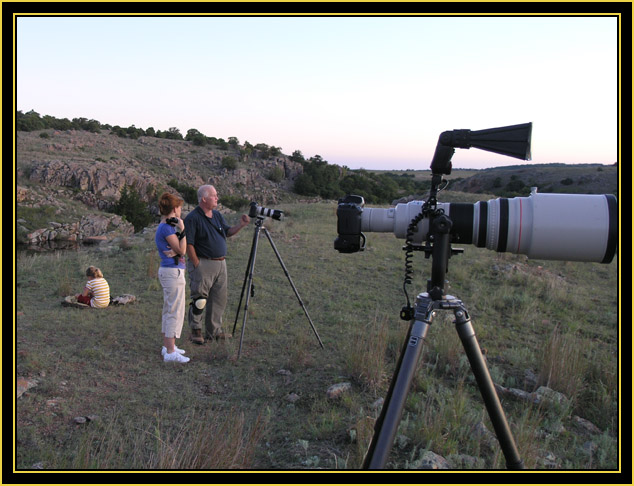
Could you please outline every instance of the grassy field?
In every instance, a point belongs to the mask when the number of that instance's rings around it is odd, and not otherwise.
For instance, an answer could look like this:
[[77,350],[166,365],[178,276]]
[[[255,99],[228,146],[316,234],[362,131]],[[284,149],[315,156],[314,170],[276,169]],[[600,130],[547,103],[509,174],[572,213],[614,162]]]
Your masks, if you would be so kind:
[[[251,300],[240,360],[236,358],[242,323],[242,312],[233,341],[197,346],[189,342],[187,324],[178,343],[192,359],[187,365],[163,363],[159,355],[162,291],[156,275],[158,263],[152,234],[106,249],[17,256],[16,264],[15,373],[36,383],[15,402],[15,468],[22,469],[259,469],[263,470],[358,469],[372,434],[372,424],[380,411],[375,402],[385,394],[409,324],[398,319],[404,300],[402,289],[404,262],[402,243],[391,234],[369,233],[367,251],[345,256],[334,251],[336,204],[332,203],[282,205],[286,220],[265,222],[326,348],[322,350],[265,236],[260,239],[255,272],[255,295]],[[496,385],[532,391],[543,384],[567,396],[565,402],[537,404],[503,395],[502,403],[527,468],[584,469],[618,469],[619,339],[617,265],[532,261],[527,258],[468,247],[463,255],[452,257],[449,268],[450,292],[465,301]],[[492,443],[481,425],[492,429],[451,319],[438,317],[430,331],[388,466],[399,470],[419,467],[424,453],[430,451],[449,459],[454,468],[498,469],[506,467],[497,443]],[[100,310],[61,307],[63,296],[79,292],[85,283],[84,270],[90,265],[101,267],[114,295],[128,293],[137,296],[137,303]],[[224,330],[232,330],[252,240],[251,226],[229,242],[228,268],[231,283]],[[423,291],[431,263],[417,253],[410,295]],[[338,398],[327,398],[328,387],[345,381],[352,386]],[[580,427],[578,416],[597,426],[592,432]],[[85,423],[76,423],[75,417],[90,417]]]

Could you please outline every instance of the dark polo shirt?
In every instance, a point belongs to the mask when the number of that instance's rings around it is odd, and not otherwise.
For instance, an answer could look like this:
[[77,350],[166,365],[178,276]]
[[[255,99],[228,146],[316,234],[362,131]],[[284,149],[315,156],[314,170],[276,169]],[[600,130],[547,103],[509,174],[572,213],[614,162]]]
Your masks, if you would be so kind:
[[188,245],[193,245],[198,257],[203,258],[220,258],[225,256],[227,248],[226,243],[226,238],[227,232],[230,228],[222,215],[219,211],[213,210],[213,218],[207,217],[201,208],[198,206],[188,214],[184,220],[186,236]]

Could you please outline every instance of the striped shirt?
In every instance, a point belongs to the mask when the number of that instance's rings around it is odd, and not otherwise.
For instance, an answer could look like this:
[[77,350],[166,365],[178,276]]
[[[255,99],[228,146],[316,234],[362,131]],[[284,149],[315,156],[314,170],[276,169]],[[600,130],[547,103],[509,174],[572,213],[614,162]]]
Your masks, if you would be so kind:
[[93,296],[91,300],[91,306],[97,308],[103,308],[108,307],[110,300],[110,293],[109,286],[107,282],[104,278],[95,278],[86,282],[86,287],[90,290]]

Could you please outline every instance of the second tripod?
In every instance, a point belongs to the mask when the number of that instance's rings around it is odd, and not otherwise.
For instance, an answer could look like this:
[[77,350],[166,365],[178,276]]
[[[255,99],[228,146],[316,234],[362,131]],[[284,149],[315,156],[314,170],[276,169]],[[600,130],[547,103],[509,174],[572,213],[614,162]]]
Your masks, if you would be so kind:
[[276,247],[269,232],[263,225],[264,217],[258,216],[255,223],[255,230],[251,250],[243,284],[233,329],[233,334],[235,332],[242,302],[246,292],[246,296],[239,348],[238,351],[238,358],[240,357],[248,314],[248,309],[250,298],[254,296],[254,291],[253,278],[258,244],[260,233],[263,230],[298,300],[322,349],[324,346],[310,317],[306,308]]

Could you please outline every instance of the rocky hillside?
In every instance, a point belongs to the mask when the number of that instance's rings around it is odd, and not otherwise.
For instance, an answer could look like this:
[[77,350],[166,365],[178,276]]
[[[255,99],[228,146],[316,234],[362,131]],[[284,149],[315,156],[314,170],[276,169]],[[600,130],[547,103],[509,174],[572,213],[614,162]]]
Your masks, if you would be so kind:
[[[165,190],[178,192],[167,184],[173,179],[181,185],[197,189],[202,184],[214,184],[221,198],[231,197],[256,201],[262,205],[273,205],[288,197],[294,180],[302,171],[302,165],[283,155],[265,158],[254,152],[250,156],[241,155],[240,147],[221,150],[211,145],[197,146],[188,141],[143,137],[132,139],[118,137],[105,130],[99,133],[77,130],[57,131],[49,129],[29,132],[17,131],[17,187],[18,239],[23,241],[67,238],[81,239],[98,231],[91,228],[85,217],[93,214],[103,231],[104,217],[120,232],[127,233],[131,229],[110,214],[104,213],[113,207],[125,185],[131,186],[149,203],[155,202],[159,194]],[[223,162],[228,156],[237,161],[236,168],[227,169]],[[78,231],[82,225],[86,231]],[[63,226],[63,231],[56,231]]]
[[[218,190],[222,210],[235,201],[255,201],[264,206],[271,206],[296,197],[291,191],[297,178],[303,173],[304,166],[283,154],[271,156],[259,150],[246,150],[240,145],[226,145],[226,150],[214,145],[197,145],[191,141],[141,136],[135,139],[121,137],[104,128],[98,133],[82,130],[45,130],[17,131],[16,237],[18,242],[35,243],[54,241],[86,241],[90,238],[131,234],[134,230],[128,222],[110,212],[119,198],[124,185],[131,186],[148,204],[153,205],[163,191],[178,192],[173,183],[181,190],[195,191],[201,184],[213,184]],[[540,192],[607,193],[618,195],[618,170],[616,166],[547,164],[543,165],[524,165],[481,170],[465,178],[451,177],[450,190],[508,197],[529,195],[531,187],[536,186]],[[376,190],[396,184],[403,194],[414,194],[408,177],[400,177],[397,170],[394,178],[372,180]],[[420,176],[429,179],[428,170]],[[419,199],[424,195],[416,193],[414,198]]]

